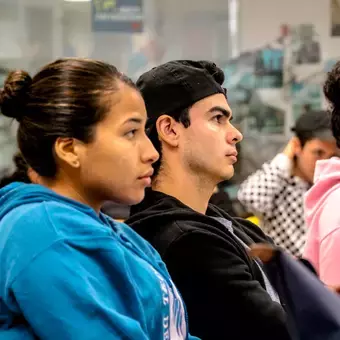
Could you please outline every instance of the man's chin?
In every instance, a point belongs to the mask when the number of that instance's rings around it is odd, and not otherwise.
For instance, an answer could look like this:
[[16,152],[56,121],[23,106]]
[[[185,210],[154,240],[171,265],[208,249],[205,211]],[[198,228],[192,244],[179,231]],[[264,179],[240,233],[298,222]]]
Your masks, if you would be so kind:
[[223,174],[221,177],[221,174],[218,178],[218,180],[216,184],[218,184],[225,181],[229,181],[232,178],[234,174],[228,173],[230,174]]
[[231,168],[227,170],[229,171],[226,171],[222,174],[221,179],[221,181],[230,180],[234,175],[234,167],[232,166],[229,167]]

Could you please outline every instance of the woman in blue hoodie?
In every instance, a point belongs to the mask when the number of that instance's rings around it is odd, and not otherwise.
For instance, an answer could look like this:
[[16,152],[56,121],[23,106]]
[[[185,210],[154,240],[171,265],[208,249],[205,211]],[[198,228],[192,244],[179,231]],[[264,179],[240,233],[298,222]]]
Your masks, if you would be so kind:
[[10,73],[0,94],[0,108],[3,115],[16,119],[19,123],[17,137],[19,149],[37,184],[11,183],[0,190],[0,339],[131,339],[135,340],[188,339],[187,322],[184,305],[162,261],[154,249],[127,226],[116,222],[100,213],[102,202],[109,200],[131,205],[143,200],[145,187],[150,185],[153,164],[159,157],[145,133],[146,111],[142,97],[131,81],[114,67],[99,61],[80,59],[61,59],[46,66],[32,79],[25,71],[14,71]]

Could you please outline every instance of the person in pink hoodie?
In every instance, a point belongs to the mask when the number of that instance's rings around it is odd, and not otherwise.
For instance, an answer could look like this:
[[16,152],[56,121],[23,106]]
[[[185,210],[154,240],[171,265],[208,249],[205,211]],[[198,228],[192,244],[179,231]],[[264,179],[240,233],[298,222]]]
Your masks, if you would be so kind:
[[[332,157],[331,159],[318,161],[316,165],[313,187],[308,191],[305,197],[305,217],[308,230],[306,243],[303,256],[313,264],[321,280],[326,284],[331,286],[340,284],[340,158],[336,157]],[[328,76],[324,86],[324,93],[331,106],[331,115],[332,131],[337,143],[340,148],[340,62],[338,62]]]

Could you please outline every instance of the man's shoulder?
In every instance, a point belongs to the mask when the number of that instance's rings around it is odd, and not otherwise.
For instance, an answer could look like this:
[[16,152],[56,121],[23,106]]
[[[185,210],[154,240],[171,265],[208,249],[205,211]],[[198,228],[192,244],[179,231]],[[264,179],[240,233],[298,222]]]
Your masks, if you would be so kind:
[[[233,227],[246,243],[263,242],[265,237],[261,230],[257,226],[249,225],[245,220],[233,218],[223,210],[211,204],[209,204],[206,214],[202,214],[191,209],[173,197],[157,192],[149,192],[146,202],[142,206],[136,207],[132,212],[132,216],[125,222],[157,249],[159,253],[163,254],[165,250],[185,235],[188,240],[189,235],[198,233],[211,235],[211,239],[215,237],[228,242],[234,243],[233,237],[224,225],[218,218],[223,218],[231,222]],[[252,235],[256,236],[254,241]],[[245,237],[241,236],[245,233]]]
[[259,226],[248,220],[241,218],[234,218],[234,224],[239,228],[241,227],[243,232],[247,234],[252,240],[255,243],[274,243],[272,239],[267,235],[264,232]]
[[194,235],[198,233],[213,236],[215,235],[220,237],[225,238],[223,227],[213,221],[213,219],[209,224],[209,217],[201,219],[203,217],[198,214],[192,213],[187,215],[184,214],[170,220],[163,219],[162,223],[159,226],[158,233],[154,235],[152,242],[153,246],[162,254],[167,251],[170,247],[175,245],[177,241],[185,239],[189,241],[190,239],[190,235]]
[[272,243],[272,241],[263,231],[260,227],[248,220],[240,217],[233,217],[231,216],[223,210],[216,206],[211,204],[210,203],[208,211],[210,214],[217,215],[217,214],[223,218],[231,222],[233,229],[240,234],[244,234],[245,236],[249,238],[249,242],[257,243],[268,242]]
[[[235,234],[244,242],[248,245],[255,243],[272,243],[271,239],[256,225],[249,221],[241,218],[233,218],[226,213],[220,211],[220,216],[210,215],[204,215],[197,213],[192,213],[177,219],[176,219],[163,223],[157,239],[167,243],[167,248],[179,241],[183,242],[185,240],[190,243],[190,239],[195,239],[198,233],[199,234],[206,237],[207,241],[219,240],[219,244],[221,242],[235,245],[235,238],[222,220],[226,220]],[[217,213],[220,209],[217,207],[212,207]]]

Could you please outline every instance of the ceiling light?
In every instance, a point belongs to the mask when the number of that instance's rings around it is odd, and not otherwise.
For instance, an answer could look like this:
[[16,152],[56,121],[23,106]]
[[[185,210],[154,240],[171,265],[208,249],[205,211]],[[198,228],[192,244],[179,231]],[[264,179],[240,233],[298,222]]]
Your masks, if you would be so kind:
[[91,2],[91,0],[63,0],[66,2]]

